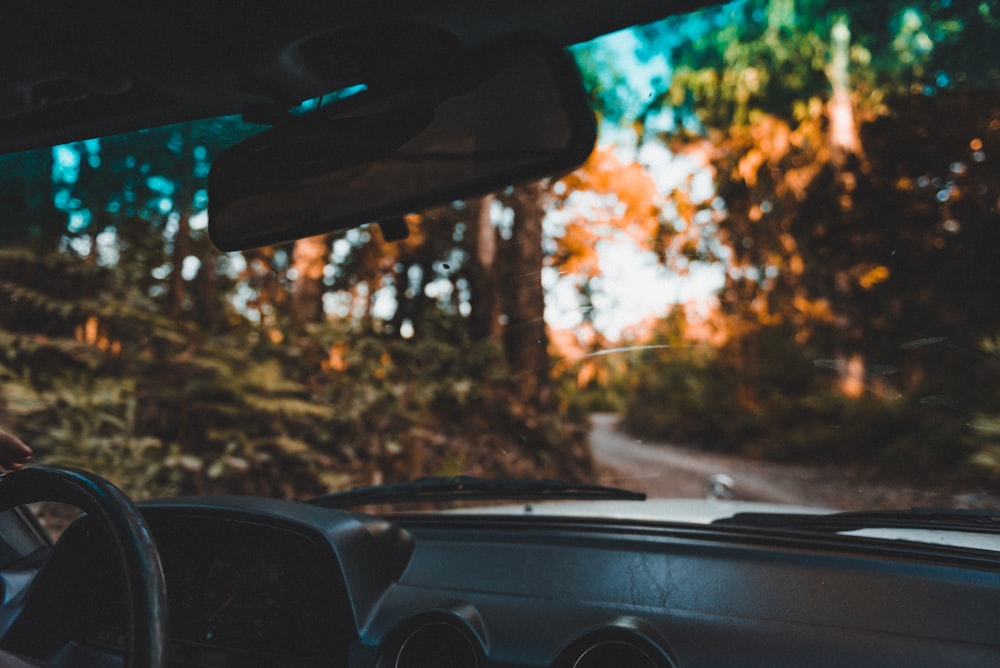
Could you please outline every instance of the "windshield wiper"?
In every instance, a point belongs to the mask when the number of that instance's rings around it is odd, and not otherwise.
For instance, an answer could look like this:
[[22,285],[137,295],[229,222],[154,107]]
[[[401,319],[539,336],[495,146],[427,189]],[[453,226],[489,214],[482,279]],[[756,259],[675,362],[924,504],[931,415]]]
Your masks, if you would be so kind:
[[339,508],[373,504],[428,501],[481,500],[541,500],[546,499],[569,500],[645,500],[645,494],[617,488],[557,480],[508,478],[494,479],[469,476],[451,477],[424,477],[412,481],[354,488],[350,490],[323,495],[309,499],[306,503],[331,508]]
[[908,510],[860,511],[825,514],[775,513],[738,513],[733,516],[713,521],[715,525],[735,526],[831,533],[837,533],[867,529],[914,529],[992,534],[1000,534],[1000,511],[978,510],[915,508]]

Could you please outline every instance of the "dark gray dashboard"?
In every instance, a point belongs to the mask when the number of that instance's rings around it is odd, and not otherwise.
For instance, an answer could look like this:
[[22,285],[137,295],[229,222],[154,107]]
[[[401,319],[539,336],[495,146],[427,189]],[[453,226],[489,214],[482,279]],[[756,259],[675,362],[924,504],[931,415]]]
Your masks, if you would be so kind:
[[[1000,574],[992,554],[927,548],[862,538],[816,537],[734,528],[551,518],[420,514],[382,518],[262,499],[220,498],[164,502],[143,507],[165,564],[176,666],[227,666],[594,666],[1000,665],[1000,639],[995,613],[1000,607]],[[83,523],[67,534],[34,584],[3,644],[64,665],[117,665],[118,584],[102,558],[102,544]]]

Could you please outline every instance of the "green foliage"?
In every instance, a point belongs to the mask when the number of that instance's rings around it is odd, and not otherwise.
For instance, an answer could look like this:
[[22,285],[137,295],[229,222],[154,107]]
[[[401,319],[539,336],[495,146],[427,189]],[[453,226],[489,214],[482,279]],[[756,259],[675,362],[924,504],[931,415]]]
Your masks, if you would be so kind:
[[770,435],[772,442],[761,445],[760,455],[774,458],[803,461],[875,463],[886,473],[925,476],[942,475],[964,469],[975,446],[963,420],[950,411],[927,406],[914,399],[890,399],[869,395],[859,399],[848,398],[839,393],[827,391],[799,397],[786,397],[767,406],[763,416],[772,427]]
[[[974,438],[975,446],[971,459],[973,465],[994,479],[1000,479],[1000,412],[996,407],[1000,400],[1000,384],[993,382],[989,386],[992,390],[988,407],[976,411],[967,424]],[[991,371],[994,379],[1000,376],[1000,337],[992,337],[984,340],[981,345],[984,356],[982,360],[984,366]]]
[[622,383],[616,380],[605,383],[593,382],[582,388],[578,387],[574,378],[562,378],[557,390],[560,398],[560,403],[573,409],[587,414],[594,413],[618,413],[624,410],[626,406]]
[[978,415],[969,425],[978,437],[977,447],[971,459],[972,463],[977,467],[983,470],[993,477],[1000,477],[1000,414]]
[[683,443],[695,443],[707,449],[730,451],[738,450],[759,431],[755,415],[741,407],[738,400],[739,386],[737,376],[718,351],[704,344],[692,344],[687,338],[687,325],[681,311],[675,311],[663,321],[648,345],[630,360],[625,402],[621,423],[625,430],[645,438],[663,439]]
[[[666,51],[672,72],[640,115],[620,122],[639,124],[639,135],[649,142],[651,126],[672,146],[709,155],[721,205],[698,212],[714,221],[728,257],[726,285],[719,296],[728,340],[718,348],[678,346],[686,337],[682,323],[665,321],[651,343],[672,347],[649,349],[631,361],[623,424],[637,434],[771,458],[875,462],[889,471],[923,474],[999,470],[995,430],[997,365],[985,362],[978,342],[1000,330],[994,296],[999,266],[985,249],[997,248],[996,107],[994,57],[999,29],[994,3],[932,3],[916,9],[906,1],[877,3],[846,0],[772,0],[732,3],[642,29],[638,57],[651,61]],[[854,389],[844,387],[851,358],[857,365]]]
[[[500,351],[486,342],[472,346],[462,342],[460,321],[429,323],[438,335],[409,341],[376,333],[351,320],[325,323],[287,335],[239,321],[224,334],[210,335],[194,321],[163,318],[154,305],[109,273],[69,254],[54,262],[15,252],[0,259],[0,312],[7,327],[0,328],[0,422],[35,447],[37,461],[72,465],[99,471],[139,500],[174,493],[236,492],[298,498],[379,479],[405,479],[422,474],[546,472],[550,475],[583,475],[589,466],[581,424],[543,414],[516,399],[517,379],[507,376]],[[76,288],[70,299],[59,296],[68,279]]]
[[[463,236],[462,207],[447,207],[420,215],[409,240],[391,245],[365,230],[349,230],[331,258],[319,256],[319,277],[300,271],[294,244],[222,256],[211,247],[202,220],[209,162],[221,149],[255,131],[236,118],[222,118],[88,141],[0,160],[0,242],[0,372],[3,376],[0,422],[35,446],[36,460],[79,464],[105,473],[138,499],[166,493],[243,492],[302,497],[388,477],[466,471],[504,474],[523,466],[556,478],[576,474],[590,466],[577,424],[545,417],[518,398],[519,383],[507,375],[508,361],[490,344],[469,345],[462,310],[469,300],[466,260],[473,241]],[[350,298],[352,305],[341,321],[305,327],[314,317],[301,318],[294,301],[307,293],[312,300],[300,312],[321,315],[324,297]],[[388,322],[372,314],[377,292],[393,291],[398,307]],[[454,289],[431,296],[430,284],[449,282]],[[401,340],[406,324],[414,340]]]
[[[996,248],[998,184],[990,160],[1000,151],[995,124],[995,100],[962,92],[993,80],[994,59],[982,58],[1000,30],[995,2],[937,2],[917,11],[904,0],[772,0],[733,3],[640,29],[617,55],[595,43],[575,49],[604,120],[635,128],[639,139],[702,155],[716,176],[716,192],[695,202],[681,186],[671,196],[676,219],[646,201],[635,202],[657,228],[689,232],[682,260],[726,261],[729,272],[720,300],[729,340],[719,347],[693,342],[684,319],[671,315],[644,348],[564,363],[549,412],[519,395],[544,365],[532,357],[517,376],[510,361],[526,347],[470,343],[467,310],[492,292],[513,303],[514,279],[481,286],[474,261],[493,246],[507,277],[539,276],[540,261],[514,266],[511,243],[525,216],[499,226],[489,245],[472,233],[462,205],[411,216],[411,239],[391,246],[367,230],[350,231],[331,245],[306,291],[293,244],[224,257],[213,250],[197,217],[204,208],[209,159],[227,144],[254,131],[232,118],[164,128],[0,160],[0,240],[41,253],[3,252],[0,261],[0,424],[27,437],[44,461],[72,463],[104,472],[140,499],[171,492],[233,491],[300,497],[358,483],[457,472],[571,476],[588,474],[584,421],[589,410],[624,410],[624,424],[637,433],[761,456],[802,459],[869,459],[913,471],[973,464],[995,473],[997,466],[995,373],[976,346],[999,329],[992,301],[1000,270],[985,249]],[[832,97],[844,91],[862,149],[846,156],[831,148]],[[317,315],[326,296],[342,301],[341,320],[307,326],[289,304],[308,292]],[[866,393],[859,400],[837,391],[841,363],[854,353],[863,361]],[[379,293],[396,299],[395,313],[375,315]],[[629,80],[638,71],[655,75],[641,91]],[[884,222],[902,215],[909,226],[889,233]],[[912,340],[948,342],[932,349],[905,347]],[[692,239],[695,220],[717,239]],[[513,214],[519,195],[495,200]],[[624,203],[623,179],[608,186]],[[523,210],[541,212],[542,195]],[[591,248],[592,238],[581,234],[577,247]],[[636,187],[636,200],[658,196]],[[656,241],[664,260],[675,251]]]
[[878,394],[873,387],[860,398],[851,398],[830,388],[827,380],[815,374],[815,366],[806,355],[789,355],[793,342],[776,345],[788,331],[770,330],[773,347],[761,355],[760,364],[769,369],[755,388],[757,401],[751,405],[741,400],[738,369],[727,364],[724,353],[706,348],[651,350],[632,365],[632,383],[622,421],[623,428],[639,437],[694,444],[705,449],[737,453],[754,458],[875,465],[888,474],[927,476],[949,472],[972,472],[969,463],[988,464],[996,446],[980,439],[969,427],[966,410],[917,395]]
[[621,422],[623,428],[633,434],[683,443],[697,443],[709,449],[732,450],[742,443],[743,423],[736,419],[735,404],[719,400],[727,395],[719,393],[719,385],[724,383],[709,351],[685,352],[663,355],[658,361],[642,360],[637,366]]
[[[290,347],[282,347],[286,365],[308,373],[299,380],[319,390],[318,399],[335,409],[327,434],[315,434],[312,441],[344,449],[350,460],[373,461],[386,479],[408,479],[417,475],[449,475],[462,470],[503,476],[532,469],[556,471],[563,476],[585,476],[590,461],[583,449],[585,415],[548,414],[518,399],[517,379],[508,374],[499,348],[487,342],[472,343],[448,339],[448,334],[407,340],[362,330],[356,322],[342,321],[314,326]],[[458,317],[449,325],[440,321],[434,326],[444,331],[460,332]]]
[[138,434],[135,416],[137,403],[133,387],[121,382],[105,379],[84,384],[60,383],[59,389],[41,390],[12,378],[6,378],[0,388],[0,401],[5,408],[4,422],[32,443],[39,457],[48,464],[69,466],[98,471],[139,500],[153,498],[176,492],[180,485],[180,472],[164,464],[165,455],[163,443],[159,438]]

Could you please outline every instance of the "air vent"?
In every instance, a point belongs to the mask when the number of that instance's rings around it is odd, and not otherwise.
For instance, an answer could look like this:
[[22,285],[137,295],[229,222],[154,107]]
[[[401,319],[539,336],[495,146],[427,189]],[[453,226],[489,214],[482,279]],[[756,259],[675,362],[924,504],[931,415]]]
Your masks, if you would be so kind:
[[476,643],[467,632],[454,623],[433,621],[417,627],[404,637],[393,664],[394,668],[478,668],[480,651]]
[[573,668],[660,668],[661,664],[658,663],[640,648],[625,641],[604,641],[595,644],[583,650],[582,654],[572,664]]
[[672,668],[673,664],[662,644],[650,639],[660,637],[648,624],[634,620],[623,620],[620,624],[588,633],[572,643],[562,651],[552,668]]

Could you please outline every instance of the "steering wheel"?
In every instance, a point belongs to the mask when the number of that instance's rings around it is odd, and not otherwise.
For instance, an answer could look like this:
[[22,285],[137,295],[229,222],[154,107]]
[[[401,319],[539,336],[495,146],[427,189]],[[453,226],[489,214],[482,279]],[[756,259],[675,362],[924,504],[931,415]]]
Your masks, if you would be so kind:
[[168,602],[162,565],[149,528],[136,507],[124,493],[108,481],[92,473],[66,467],[33,466],[4,476],[0,482],[0,512],[19,505],[41,501],[55,501],[70,504],[87,513],[106,532],[114,547],[112,557],[124,574],[124,588],[127,601],[125,665],[131,668],[163,668],[167,665],[168,629]]

